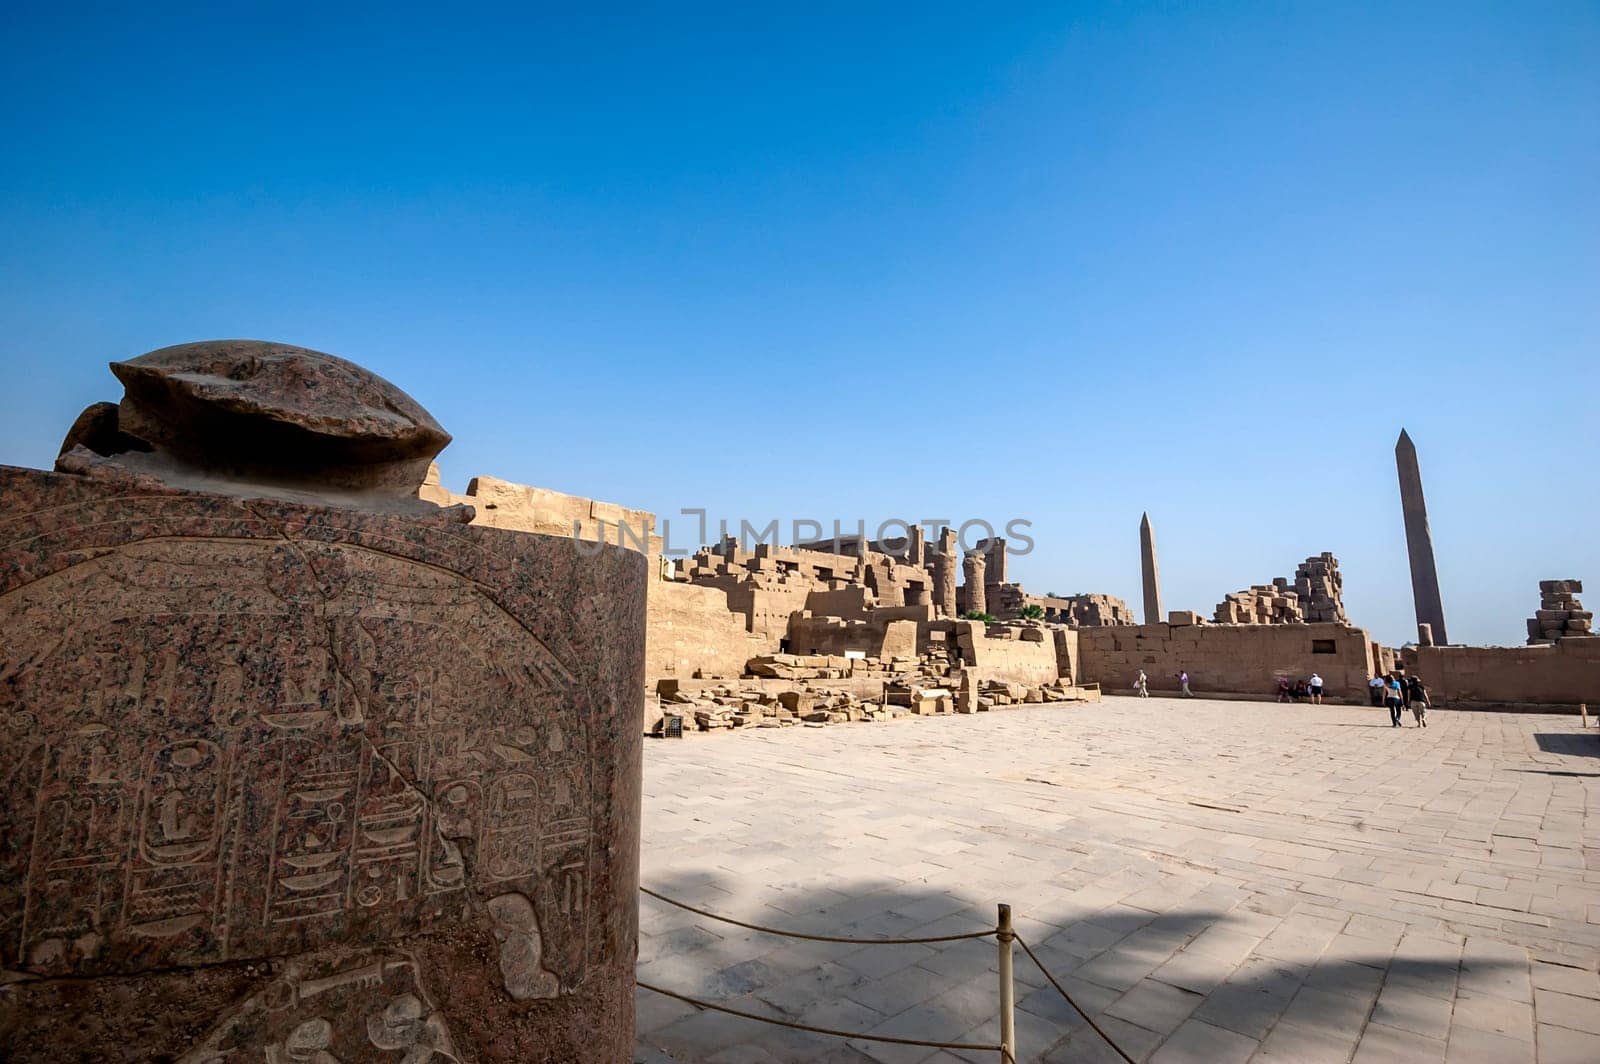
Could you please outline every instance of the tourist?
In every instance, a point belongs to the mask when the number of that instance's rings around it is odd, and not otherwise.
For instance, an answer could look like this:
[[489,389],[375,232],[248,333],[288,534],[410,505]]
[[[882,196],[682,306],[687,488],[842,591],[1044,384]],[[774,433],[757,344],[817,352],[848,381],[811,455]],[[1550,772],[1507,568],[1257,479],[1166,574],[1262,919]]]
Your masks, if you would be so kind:
[[1149,697],[1148,688],[1148,679],[1144,670],[1140,669],[1135,680],[1133,685],[1139,697],[1144,698]]
[[1369,682],[1369,694],[1371,705],[1375,708],[1381,708],[1384,704],[1386,684],[1381,675],[1375,675]]
[[1404,709],[1409,710],[1411,706],[1411,690],[1407,675],[1402,673],[1396,675],[1400,682],[1401,692]]
[[1278,702],[1286,702],[1291,700],[1291,687],[1289,679],[1286,677],[1280,676],[1277,681],[1278,689]]
[[1421,727],[1427,727],[1426,714],[1428,707],[1428,701],[1427,692],[1424,684],[1419,677],[1413,674],[1408,677],[1406,684],[1411,709],[1417,724]]
[[1297,703],[1301,701],[1309,696],[1309,687],[1305,679],[1296,681],[1292,695],[1292,700]]
[[1192,697],[1192,693],[1190,689],[1190,680],[1187,671],[1180,671],[1179,678],[1183,697]]
[[1402,710],[1403,704],[1402,685],[1397,677],[1391,673],[1387,683],[1386,700],[1391,718],[1391,727],[1403,727],[1402,720]]
[[1322,704],[1323,685],[1323,681],[1319,674],[1314,672],[1309,679],[1308,687],[1312,703],[1318,705]]

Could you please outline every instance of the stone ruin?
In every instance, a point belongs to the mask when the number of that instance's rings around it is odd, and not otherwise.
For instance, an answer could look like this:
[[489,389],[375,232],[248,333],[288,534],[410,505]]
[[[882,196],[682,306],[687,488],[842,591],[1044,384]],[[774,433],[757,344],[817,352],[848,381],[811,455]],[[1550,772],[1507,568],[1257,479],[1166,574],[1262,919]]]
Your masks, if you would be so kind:
[[[881,542],[847,538],[809,542],[789,547],[761,542],[746,550],[733,535],[677,561],[672,577],[677,581],[724,590],[730,611],[744,615],[746,630],[775,642],[787,637],[791,616],[802,612],[846,619],[914,619],[955,618],[973,612],[990,614],[1001,620],[1017,620],[1028,606],[1038,605],[1042,620],[1079,627],[1134,623],[1125,601],[1108,595],[1082,595],[1060,598],[1027,594],[1021,585],[1007,580],[1005,539],[984,539],[974,551],[959,554],[955,531],[945,527],[937,541],[925,542],[918,528],[910,538]],[[959,586],[954,579],[957,571],[964,577]]]
[[388,382],[332,356],[271,343],[223,341],[169,348],[112,367],[127,389],[121,404],[96,404],[73,425],[54,473],[0,466],[0,841],[0,1035],[6,1060],[344,1061],[618,1061],[631,1054],[646,570],[643,556],[613,548],[582,556],[567,539],[468,525],[472,510],[416,500],[430,459],[450,438],[418,404]]
[[[1062,599],[1046,598],[1039,600],[1044,607],[1047,620],[1055,619],[1080,627],[1127,626],[1135,623],[1131,609],[1125,601],[1115,596],[1095,593],[1070,596]],[[1057,617],[1052,617],[1052,609],[1057,610]]]
[[1294,584],[1307,623],[1349,623],[1342,600],[1342,577],[1339,571],[1337,558],[1329,551],[1306,559],[1296,570]]
[[1342,581],[1337,559],[1329,551],[1307,559],[1297,568],[1293,582],[1285,578],[1275,578],[1271,584],[1259,585],[1226,595],[1214,610],[1214,622],[1230,624],[1287,624],[1326,623],[1349,624],[1342,600]]
[[[1070,650],[1052,628],[1032,621],[988,626],[972,621],[957,621],[948,630],[930,630],[927,648],[922,653],[879,657],[857,654],[769,654],[749,659],[742,678],[715,684],[662,679],[656,686],[657,701],[646,706],[646,728],[652,735],[664,732],[666,715],[683,717],[686,731],[706,732],[745,727],[771,728],[885,721],[901,717],[981,712],[1000,707],[1029,703],[1081,701],[1091,696],[1073,686]],[[1004,678],[972,664],[983,660],[990,641],[1040,645],[1050,667],[1027,682]]]
[[1584,610],[1576,595],[1583,591],[1581,580],[1540,580],[1540,606],[1535,615],[1527,621],[1528,641],[1530,645],[1548,644],[1564,638],[1592,636],[1593,612]]
[[[666,731],[665,716],[680,716],[689,731],[873,721],[906,714],[975,711],[995,705],[1089,697],[1074,688],[1070,630],[1093,625],[1132,623],[1126,603],[1108,596],[1040,597],[1007,579],[1007,541],[991,536],[963,554],[950,527],[927,539],[918,527],[903,538],[879,541],[850,536],[786,546],[762,542],[748,550],[732,535],[677,562],[670,580],[652,585],[648,724],[653,731]],[[977,670],[969,679],[970,700],[955,698],[963,668]],[[998,618],[988,624],[965,619],[968,613]]]
[[1256,585],[1244,590],[1227,594],[1215,609],[1213,618],[1216,623],[1237,624],[1297,624],[1306,622],[1298,601],[1298,595],[1283,585]]

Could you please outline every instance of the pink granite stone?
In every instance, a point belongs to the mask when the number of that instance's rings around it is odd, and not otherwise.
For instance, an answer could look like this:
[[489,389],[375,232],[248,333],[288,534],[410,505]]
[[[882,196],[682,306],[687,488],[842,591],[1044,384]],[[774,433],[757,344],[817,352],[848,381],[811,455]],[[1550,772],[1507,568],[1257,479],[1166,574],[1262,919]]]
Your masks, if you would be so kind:
[[86,476],[0,467],[0,866],[0,1055],[9,1060],[575,1061],[616,1062],[631,1053],[646,559],[614,547],[580,554],[570,540],[467,525],[461,508],[410,514],[187,490],[90,464]]

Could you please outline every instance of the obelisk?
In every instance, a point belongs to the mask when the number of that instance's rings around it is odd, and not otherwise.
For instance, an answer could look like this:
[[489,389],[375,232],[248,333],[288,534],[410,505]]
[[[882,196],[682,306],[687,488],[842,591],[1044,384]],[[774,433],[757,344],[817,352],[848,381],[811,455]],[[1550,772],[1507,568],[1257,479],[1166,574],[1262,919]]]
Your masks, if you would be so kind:
[[1434,644],[1448,644],[1444,615],[1416,449],[1407,432],[1403,428],[1396,443],[1396,459],[1409,558],[1416,618],[1417,624],[1429,624]]
[[1161,603],[1159,584],[1159,575],[1152,530],[1147,512],[1142,518],[1140,527],[1144,616],[1143,621],[1147,624],[1158,623],[1165,619]]

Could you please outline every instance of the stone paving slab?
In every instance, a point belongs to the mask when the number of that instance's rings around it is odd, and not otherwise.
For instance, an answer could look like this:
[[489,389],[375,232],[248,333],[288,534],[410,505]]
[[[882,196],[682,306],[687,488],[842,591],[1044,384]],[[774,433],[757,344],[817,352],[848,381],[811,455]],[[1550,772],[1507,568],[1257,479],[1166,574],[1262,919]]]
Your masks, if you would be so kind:
[[[1598,1061],[1600,1050],[1600,730],[1582,733],[1574,716],[1432,711],[1428,728],[1390,729],[1385,709],[1115,697],[1096,704],[1036,706],[969,716],[737,733],[646,743],[642,882],[666,895],[748,922],[821,934],[917,938],[992,927],[997,901],[1012,904],[1018,931],[1096,1023],[1139,1061]],[[992,940],[870,948],[787,939],[710,920],[643,898],[638,976],[686,994],[782,1019],[867,1033],[988,1044],[997,1040],[997,952]],[[636,1062],[869,1062],[996,1061],[997,1053],[923,1049],[806,1034],[718,1014],[640,990]],[[1020,1061],[1118,1060],[1019,952],[1016,959]]]

